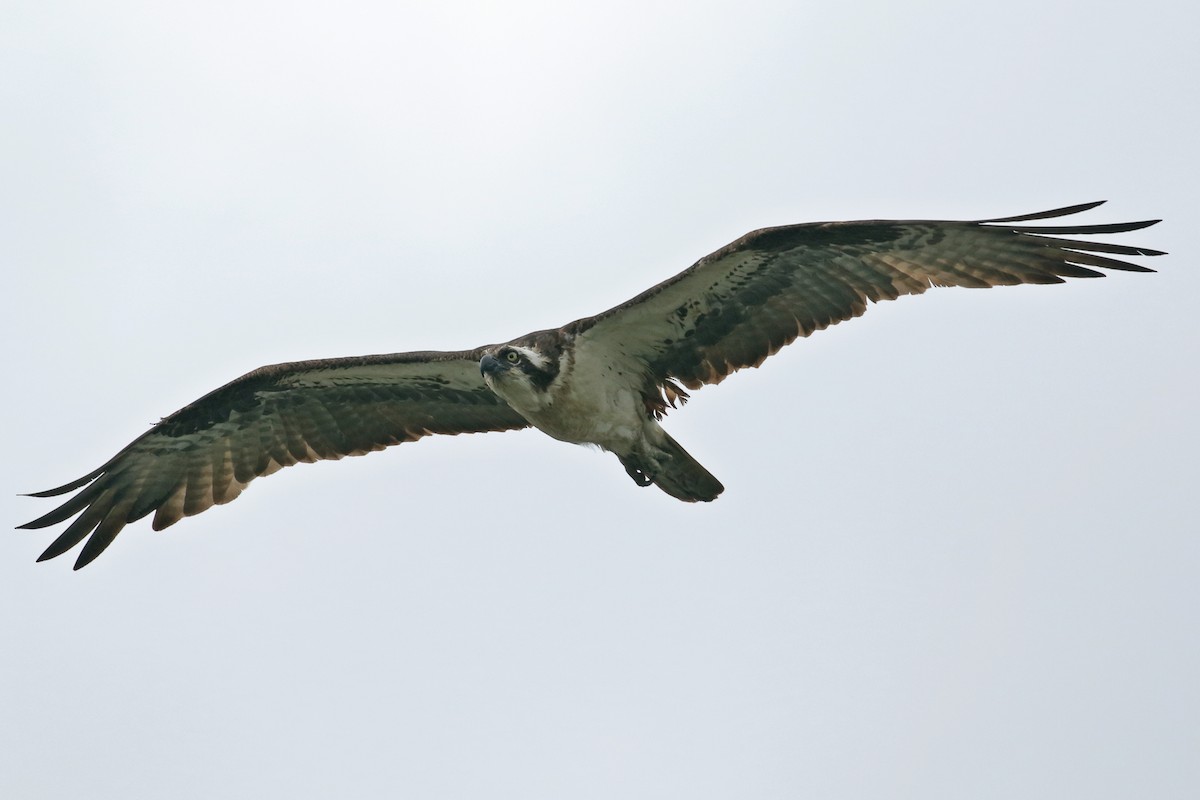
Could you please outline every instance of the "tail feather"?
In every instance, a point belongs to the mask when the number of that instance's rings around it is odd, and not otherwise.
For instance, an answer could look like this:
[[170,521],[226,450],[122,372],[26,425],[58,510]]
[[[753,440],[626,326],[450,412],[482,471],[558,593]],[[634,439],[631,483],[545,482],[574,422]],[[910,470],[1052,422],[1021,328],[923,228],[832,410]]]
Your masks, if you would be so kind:
[[720,481],[703,467],[672,438],[666,434],[660,450],[655,453],[655,463],[637,456],[618,456],[631,478],[641,486],[654,484],[671,496],[686,502],[708,502],[714,500],[724,489]]

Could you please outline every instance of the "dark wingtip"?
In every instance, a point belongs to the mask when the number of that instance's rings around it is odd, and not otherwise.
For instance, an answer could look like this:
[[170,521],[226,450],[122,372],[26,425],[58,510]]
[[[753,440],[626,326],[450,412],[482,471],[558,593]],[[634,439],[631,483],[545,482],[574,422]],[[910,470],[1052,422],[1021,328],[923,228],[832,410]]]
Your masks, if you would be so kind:
[[28,522],[15,526],[19,530],[35,530],[45,528],[63,520],[57,518],[58,509],[55,510]]
[[75,490],[94,480],[107,469],[109,465],[107,464],[94,471],[74,481],[52,489],[23,494],[19,496],[42,498],[58,496]]
[[83,548],[74,565],[73,570],[78,570],[89,564],[105,551],[114,540],[124,525],[123,521],[117,522],[112,519],[107,519],[101,523],[84,544]]
[[75,531],[69,529],[53,541],[37,559],[39,563],[59,556],[67,552],[77,545],[88,534]]
[[1022,226],[1010,228],[1013,232],[1044,235],[1087,235],[1123,233],[1140,230],[1156,224],[1159,220],[1144,220],[1124,223],[1114,223],[1087,225],[1042,226]]
[[1052,218],[1080,213],[1093,209],[1107,202],[1106,200],[1100,200],[1044,211],[1006,217],[982,220],[977,222],[984,223],[1005,223],[1029,221]]

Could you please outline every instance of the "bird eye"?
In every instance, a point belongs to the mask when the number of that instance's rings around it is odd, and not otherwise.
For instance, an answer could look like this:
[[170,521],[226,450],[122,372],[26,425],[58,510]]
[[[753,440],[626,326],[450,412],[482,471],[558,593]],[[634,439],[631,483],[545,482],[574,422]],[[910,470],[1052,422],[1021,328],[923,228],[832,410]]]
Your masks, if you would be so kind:
[[510,350],[505,355],[505,357],[509,363],[517,364],[520,360],[520,355],[516,351]]

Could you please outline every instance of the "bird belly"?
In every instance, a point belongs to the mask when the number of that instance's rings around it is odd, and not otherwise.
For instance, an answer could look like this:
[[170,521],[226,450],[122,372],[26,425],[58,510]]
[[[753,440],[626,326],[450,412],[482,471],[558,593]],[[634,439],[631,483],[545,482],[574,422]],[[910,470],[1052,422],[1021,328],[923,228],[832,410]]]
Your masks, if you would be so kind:
[[552,401],[530,414],[525,415],[533,425],[554,438],[572,443],[597,445],[606,450],[618,453],[627,453],[646,438],[645,428],[648,418],[640,395],[629,388],[608,382],[594,382],[575,380],[559,389]]

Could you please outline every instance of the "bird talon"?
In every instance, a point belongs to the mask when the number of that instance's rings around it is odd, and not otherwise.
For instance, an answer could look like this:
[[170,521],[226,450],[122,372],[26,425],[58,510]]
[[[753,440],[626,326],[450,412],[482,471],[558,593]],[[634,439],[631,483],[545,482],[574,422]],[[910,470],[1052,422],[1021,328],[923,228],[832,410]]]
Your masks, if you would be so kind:
[[653,484],[653,479],[642,470],[636,467],[626,466],[627,473],[638,486],[645,487]]

